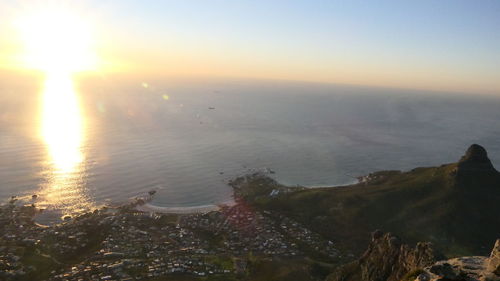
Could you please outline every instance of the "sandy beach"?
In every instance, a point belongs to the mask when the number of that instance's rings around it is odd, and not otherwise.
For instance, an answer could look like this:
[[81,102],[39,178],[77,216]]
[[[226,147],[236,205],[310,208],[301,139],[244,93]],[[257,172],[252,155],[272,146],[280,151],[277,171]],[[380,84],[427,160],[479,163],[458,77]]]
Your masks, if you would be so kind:
[[228,201],[217,205],[213,204],[195,206],[187,207],[163,207],[154,205],[150,203],[146,203],[141,205],[137,205],[136,209],[139,211],[146,212],[164,213],[179,214],[205,213],[219,210],[223,206],[231,206],[236,203]]

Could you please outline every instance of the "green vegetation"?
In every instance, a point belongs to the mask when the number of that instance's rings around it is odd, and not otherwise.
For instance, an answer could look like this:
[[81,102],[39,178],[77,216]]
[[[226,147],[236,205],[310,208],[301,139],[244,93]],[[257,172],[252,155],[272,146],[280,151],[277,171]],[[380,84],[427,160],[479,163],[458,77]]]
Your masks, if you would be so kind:
[[50,275],[50,271],[57,269],[59,265],[49,256],[44,255],[40,254],[39,250],[33,247],[29,247],[31,248],[26,248],[24,253],[22,256],[22,262],[27,265],[32,266],[38,270],[37,274],[32,274],[26,277],[31,280],[42,280],[47,279]]
[[[339,247],[345,250],[349,249],[359,254],[366,248],[370,232],[376,229],[393,232],[410,242],[427,241],[433,242],[439,251],[449,256],[476,254],[487,254],[500,231],[500,181],[497,173],[470,175],[468,179],[459,179],[455,176],[457,164],[451,164],[438,167],[418,168],[408,172],[384,171],[372,174],[362,182],[354,185],[334,188],[299,189],[287,188],[262,175],[251,175],[233,182],[236,193],[248,202],[261,209],[278,212],[294,219],[331,240]],[[284,190],[276,196],[269,196],[273,190]]]
[[233,260],[231,256],[227,256],[219,255],[217,256],[213,256],[205,258],[205,262],[206,262],[219,266],[223,269],[231,270],[235,267],[234,266]]
[[148,279],[152,281],[190,281],[194,280],[203,281],[234,281],[238,280],[257,281],[309,281],[324,280],[330,269],[317,264],[308,262],[303,260],[288,259],[282,260],[272,260],[264,258],[255,258],[251,264],[249,264],[249,271],[246,276],[224,275],[214,275],[206,277],[197,277],[186,275],[174,274],[159,278]]
[[302,260],[285,260],[281,261],[275,260],[271,261],[269,260],[261,259],[251,264],[249,280],[254,281],[311,281],[316,280],[311,274],[309,265]]

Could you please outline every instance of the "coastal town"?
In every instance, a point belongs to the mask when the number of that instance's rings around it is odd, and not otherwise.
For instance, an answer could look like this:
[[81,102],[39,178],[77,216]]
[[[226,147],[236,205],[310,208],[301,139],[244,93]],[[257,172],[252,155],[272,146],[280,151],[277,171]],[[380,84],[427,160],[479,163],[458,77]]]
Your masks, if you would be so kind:
[[0,207],[0,280],[153,280],[166,276],[189,276],[203,280],[211,276],[216,277],[240,278],[247,275],[251,264],[257,260],[301,260],[305,258],[330,261],[343,257],[333,242],[324,238],[284,215],[269,211],[256,210],[240,199],[233,206],[221,206],[219,210],[201,213],[181,214],[166,214],[138,211],[135,203],[113,208],[106,207],[71,218],[67,218],[60,223],[48,226],[39,225],[32,220],[39,211],[35,204],[21,205],[15,198]]

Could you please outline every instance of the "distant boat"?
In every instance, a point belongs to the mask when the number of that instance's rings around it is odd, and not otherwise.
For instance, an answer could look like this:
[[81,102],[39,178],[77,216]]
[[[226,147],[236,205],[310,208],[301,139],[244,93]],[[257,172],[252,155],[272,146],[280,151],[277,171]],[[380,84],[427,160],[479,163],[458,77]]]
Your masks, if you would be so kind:
[[213,110],[216,108],[214,107],[208,107],[208,109]]

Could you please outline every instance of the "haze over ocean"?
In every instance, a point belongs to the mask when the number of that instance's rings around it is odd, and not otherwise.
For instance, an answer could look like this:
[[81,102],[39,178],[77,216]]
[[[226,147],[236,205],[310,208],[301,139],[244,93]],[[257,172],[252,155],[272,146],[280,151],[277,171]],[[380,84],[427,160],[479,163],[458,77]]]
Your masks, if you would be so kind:
[[[62,194],[58,201],[45,200],[47,208],[66,208],[61,202],[86,202],[89,207],[109,202],[121,202],[157,189],[153,204],[160,206],[182,207],[221,203],[231,199],[231,189],[225,184],[229,179],[258,169],[269,168],[276,171],[275,178],[286,184],[313,186],[330,186],[350,183],[357,176],[384,169],[409,169],[419,166],[428,166],[457,161],[469,144],[478,143],[487,148],[494,165],[500,167],[500,146],[498,139],[500,132],[500,98],[492,97],[390,89],[291,82],[220,80],[200,82],[113,81],[115,82],[82,83],[78,89],[80,102],[85,119],[83,150],[83,172],[71,180],[74,190]],[[52,177],[45,144],[37,136],[38,124],[33,109],[38,109],[39,99],[27,99],[26,95],[37,96],[37,90],[29,88],[2,88],[0,107],[2,114],[0,124],[0,199],[6,201],[13,195],[26,195],[39,194],[41,202]]]

